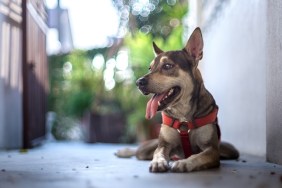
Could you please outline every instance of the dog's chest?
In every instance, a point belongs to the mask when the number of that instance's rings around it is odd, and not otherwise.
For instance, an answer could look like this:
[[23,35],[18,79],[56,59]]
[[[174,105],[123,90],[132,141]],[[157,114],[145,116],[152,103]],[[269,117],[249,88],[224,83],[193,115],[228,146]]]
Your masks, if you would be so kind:
[[189,138],[193,152],[198,153],[204,150],[205,148],[214,145],[212,146],[217,146],[218,144],[218,140],[217,129],[216,125],[210,124],[203,126],[196,129],[193,129],[189,131]]

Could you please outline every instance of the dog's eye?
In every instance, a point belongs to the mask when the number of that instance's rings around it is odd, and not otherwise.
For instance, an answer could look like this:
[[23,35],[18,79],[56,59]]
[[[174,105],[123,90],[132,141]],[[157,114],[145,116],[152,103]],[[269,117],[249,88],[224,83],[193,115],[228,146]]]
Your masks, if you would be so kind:
[[151,71],[151,67],[149,67],[148,70]]
[[163,69],[166,70],[168,70],[172,68],[174,66],[171,64],[167,63],[163,65]]

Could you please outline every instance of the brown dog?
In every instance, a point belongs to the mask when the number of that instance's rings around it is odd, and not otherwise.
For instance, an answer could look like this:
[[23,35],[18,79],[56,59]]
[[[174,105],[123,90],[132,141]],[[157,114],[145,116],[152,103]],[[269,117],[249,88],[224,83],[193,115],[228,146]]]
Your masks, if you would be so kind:
[[[231,144],[219,142],[220,133],[217,121],[217,112],[218,108],[213,97],[205,87],[198,66],[199,61],[203,56],[203,41],[200,28],[196,28],[190,37],[184,49],[177,51],[172,51],[164,52],[153,43],[153,47],[156,55],[150,66],[149,73],[136,81],[139,90],[145,95],[154,94],[147,104],[146,115],[147,120],[154,117],[157,111],[162,111],[162,117],[163,121],[158,140],[153,140],[141,145],[136,152],[132,150],[124,150],[118,151],[116,155],[120,157],[128,157],[134,155],[139,159],[145,160],[152,159],[150,166],[150,172],[164,172],[170,169],[173,172],[187,172],[206,169],[220,166],[220,158],[231,159],[235,159],[239,157],[238,151]],[[171,157],[177,155],[181,160],[176,161],[169,165]]]

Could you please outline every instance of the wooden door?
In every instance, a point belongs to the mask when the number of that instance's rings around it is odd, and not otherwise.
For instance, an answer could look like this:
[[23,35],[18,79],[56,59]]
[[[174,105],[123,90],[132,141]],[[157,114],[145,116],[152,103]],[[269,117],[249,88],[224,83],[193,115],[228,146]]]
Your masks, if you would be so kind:
[[39,0],[23,0],[23,20],[22,24],[23,30],[23,125],[24,129],[23,142],[23,148],[29,148],[39,144],[45,139],[45,130],[47,106],[48,78],[48,72],[46,48],[46,33],[47,29],[46,22],[46,18],[47,18],[44,6],[44,2]]

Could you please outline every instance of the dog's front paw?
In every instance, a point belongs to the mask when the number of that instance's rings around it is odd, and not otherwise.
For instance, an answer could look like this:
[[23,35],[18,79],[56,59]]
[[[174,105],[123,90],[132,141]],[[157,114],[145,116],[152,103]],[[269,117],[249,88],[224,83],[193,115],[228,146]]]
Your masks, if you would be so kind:
[[169,167],[168,163],[165,159],[161,158],[163,159],[154,160],[151,162],[149,170],[151,171],[149,172],[164,172],[168,171]]
[[192,163],[189,163],[187,160],[183,159],[185,160],[180,160],[173,163],[171,167],[171,171],[174,172],[191,172],[193,170],[192,165]]

